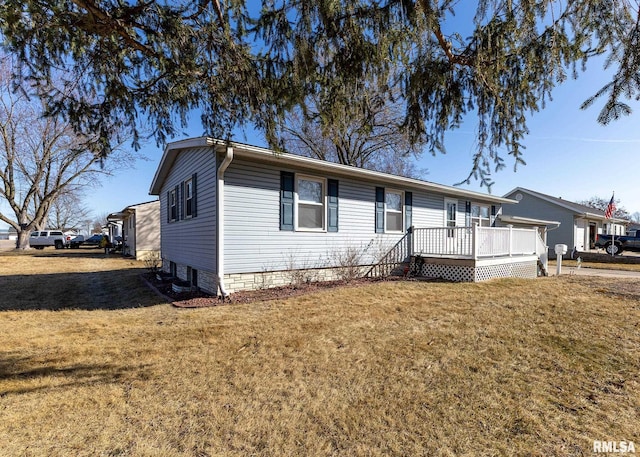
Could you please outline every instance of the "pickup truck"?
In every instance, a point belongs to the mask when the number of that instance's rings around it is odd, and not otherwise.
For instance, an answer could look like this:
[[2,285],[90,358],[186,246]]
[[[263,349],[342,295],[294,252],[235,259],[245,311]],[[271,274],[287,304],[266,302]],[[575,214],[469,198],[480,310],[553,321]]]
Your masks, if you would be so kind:
[[635,251],[640,251],[640,230],[627,232],[627,235],[620,235],[614,236],[612,241],[612,235],[607,235],[599,234],[596,240],[595,247],[600,248],[604,248],[607,253],[615,255],[621,254],[624,250]]
[[35,231],[30,234],[29,242],[30,246],[36,249],[44,249],[44,247],[51,246],[56,248],[54,249],[61,249],[67,246],[69,239],[62,231],[52,230],[45,230],[43,231]]

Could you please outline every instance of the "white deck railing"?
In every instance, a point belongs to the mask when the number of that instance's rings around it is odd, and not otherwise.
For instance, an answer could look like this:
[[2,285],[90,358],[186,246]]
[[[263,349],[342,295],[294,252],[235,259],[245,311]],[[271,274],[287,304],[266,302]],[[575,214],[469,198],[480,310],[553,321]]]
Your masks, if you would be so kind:
[[[450,256],[477,259],[482,258],[540,254],[542,248],[539,244],[539,235],[537,229],[528,229],[508,227],[480,227],[476,225],[472,227],[432,228],[413,228],[413,253],[425,256]],[[546,254],[546,245],[543,250]]]

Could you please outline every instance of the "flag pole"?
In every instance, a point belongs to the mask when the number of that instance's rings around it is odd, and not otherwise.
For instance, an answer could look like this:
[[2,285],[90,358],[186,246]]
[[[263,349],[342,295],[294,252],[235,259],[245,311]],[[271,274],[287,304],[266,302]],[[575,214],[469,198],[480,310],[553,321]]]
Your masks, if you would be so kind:
[[[612,257],[616,256],[615,255],[614,248],[615,250],[615,227],[613,223],[613,214],[614,210],[612,209],[611,210],[609,214],[610,214],[610,226],[612,230],[611,253]],[[611,200],[607,209],[609,212],[609,209],[615,207],[614,196],[615,198],[615,191],[613,191]]]

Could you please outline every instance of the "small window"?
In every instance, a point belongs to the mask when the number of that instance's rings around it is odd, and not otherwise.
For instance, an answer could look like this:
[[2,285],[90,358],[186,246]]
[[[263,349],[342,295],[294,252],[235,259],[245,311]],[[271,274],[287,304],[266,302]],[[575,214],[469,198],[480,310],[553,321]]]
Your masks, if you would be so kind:
[[471,222],[472,224],[476,223],[480,226],[490,226],[490,211],[489,206],[482,205],[476,204],[471,204]]
[[48,236],[48,232],[40,232],[40,237],[46,237]]
[[171,261],[169,263],[169,268],[171,276],[176,277],[177,277],[177,266],[175,262]]
[[191,267],[187,267],[187,281],[193,286],[197,287],[198,285],[198,270]]
[[325,218],[325,185],[324,180],[310,177],[300,177],[297,181],[297,228],[304,230],[323,230]]
[[177,204],[176,191],[172,189],[169,193],[169,200],[170,216],[170,220],[174,222],[177,218]]
[[185,184],[184,188],[185,194],[184,198],[185,202],[185,216],[189,218],[193,216],[193,181],[194,180],[190,179],[186,181],[185,180]]
[[385,194],[385,215],[386,231],[395,232],[399,232],[403,231],[403,196],[402,192],[387,190]]

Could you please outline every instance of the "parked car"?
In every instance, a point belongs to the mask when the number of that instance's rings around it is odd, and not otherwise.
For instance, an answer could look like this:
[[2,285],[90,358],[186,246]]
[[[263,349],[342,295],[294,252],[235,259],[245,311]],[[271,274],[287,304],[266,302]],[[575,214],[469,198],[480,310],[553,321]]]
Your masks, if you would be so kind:
[[83,244],[85,245],[98,246],[105,235],[99,234],[95,234],[84,240]]
[[85,237],[82,235],[77,235],[69,240],[69,248],[75,249],[80,247],[85,241]]
[[30,234],[29,242],[30,246],[36,249],[43,249],[48,246],[54,247],[57,249],[61,249],[67,246],[68,244],[67,236],[62,233],[64,232],[57,230],[44,230],[42,231],[35,231]]

